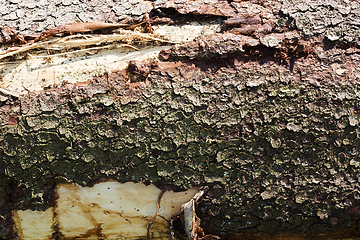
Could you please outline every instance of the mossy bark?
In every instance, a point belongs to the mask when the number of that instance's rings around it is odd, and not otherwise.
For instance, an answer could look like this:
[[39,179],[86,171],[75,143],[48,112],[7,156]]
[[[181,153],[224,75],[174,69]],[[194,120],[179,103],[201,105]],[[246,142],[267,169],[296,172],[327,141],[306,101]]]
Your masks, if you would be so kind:
[[[207,49],[201,45],[183,45],[163,54],[168,61],[152,62],[150,73],[143,82],[130,82],[129,72],[123,71],[97,77],[85,85],[71,85],[22,96],[18,99],[11,97],[1,103],[0,152],[0,195],[3,219],[9,219],[10,209],[27,208],[41,210],[52,205],[54,184],[65,182],[73,182],[87,187],[99,180],[111,178],[123,182],[130,181],[168,185],[182,190],[195,185],[208,185],[210,189],[197,208],[198,215],[202,220],[201,225],[207,233],[222,235],[241,233],[274,234],[280,232],[304,234],[316,234],[345,231],[349,236],[356,234],[358,208],[360,201],[359,171],[360,167],[360,119],[359,50],[358,37],[330,39],[312,37],[305,43],[292,43],[298,49],[292,50],[257,44],[228,50],[234,43],[231,38],[237,39],[236,35],[227,35],[227,42],[200,40],[211,44]],[[5,236],[10,236],[10,226],[2,221],[0,232]],[[192,56],[201,56],[190,59],[180,54],[185,50]],[[291,17],[297,18],[296,13],[283,11]],[[311,50],[304,47],[312,42]],[[298,31],[304,31],[302,24]]]

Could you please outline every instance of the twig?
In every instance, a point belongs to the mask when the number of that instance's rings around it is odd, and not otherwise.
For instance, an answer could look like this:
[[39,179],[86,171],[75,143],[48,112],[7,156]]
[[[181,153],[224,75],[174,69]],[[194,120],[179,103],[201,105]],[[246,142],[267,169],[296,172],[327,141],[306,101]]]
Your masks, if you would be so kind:
[[98,22],[79,22],[77,23],[69,23],[61,25],[51,28],[50,29],[46,31],[41,33],[38,37],[33,40],[32,39],[32,43],[39,41],[47,37],[53,36],[57,34],[66,33],[72,34],[82,32],[86,32],[93,31],[105,28],[120,27],[128,27],[131,25],[125,24],[117,24]]
[[165,190],[162,190],[159,195],[158,197],[157,204],[157,208],[156,213],[149,225],[147,231],[147,240],[150,240],[150,231],[153,224],[155,220],[159,213],[160,204],[161,200],[162,197],[165,192]]

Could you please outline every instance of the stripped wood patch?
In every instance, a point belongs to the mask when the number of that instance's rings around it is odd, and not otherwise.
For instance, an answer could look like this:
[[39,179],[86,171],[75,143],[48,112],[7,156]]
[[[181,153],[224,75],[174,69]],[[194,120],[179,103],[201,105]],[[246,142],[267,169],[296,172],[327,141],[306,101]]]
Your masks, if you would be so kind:
[[[54,207],[50,208],[45,211],[18,210],[13,212],[13,217],[19,237],[24,240],[41,240],[52,239],[54,233],[60,234],[67,239],[79,238],[84,239],[143,239],[147,237],[148,226],[154,218],[157,212],[157,206],[159,197],[162,191],[153,185],[147,186],[143,184],[130,182],[122,184],[114,181],[115,182],[105,182],[97,184],[92,187],[83,187],[72,184],[62,184],[58,186],[56,190],[58,198]],[[173,215],[179,215],[181,211],[181,206],[185,203],[192,199],[197,192],[199,188],[192,188],[186,191],[181,192],[165,191],[161,197],[160,205],[157,218],[153,222],[149,234],[152,239],[169,239],[169,228],[168,223]]]

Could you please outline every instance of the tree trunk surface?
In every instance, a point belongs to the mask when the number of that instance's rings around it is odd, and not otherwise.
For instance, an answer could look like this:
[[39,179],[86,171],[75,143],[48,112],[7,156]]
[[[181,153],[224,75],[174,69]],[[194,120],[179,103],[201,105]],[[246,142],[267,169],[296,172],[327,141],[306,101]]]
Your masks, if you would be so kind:
[[[193,21],[218,22],[220,27],[216,33],[202,36],[172,46],[160,52],[157,61],[134,62],[135,70],[131,68],[97,75],[84,83],[67,83],[39,91],[31,91],[15,96],[2,93],[0,108],[0,239],[14,239],[11,211],[15,209],[44,210],[54,205],[55,185],[64,182],[88,186],[105,179],[112,179],[121,182],[133,181],[181,190],[196,186],[209,186],[208,190],[195,208],[205,234],[237,239],[264,238],[281,233],[304,238],[337,238],[354,237],[359,234],[360,194],[359,172],[360,168],[360,5],[358,1],[344,0],[322,1],[299,0],[209,1],[74,1],[28,1],[2,0],[0,6],[0,26],[13,28],[21,34],[35,34],[61,24],[78,21],[91,22],[125,22],[129,19],[138,19],[157,16],[169,18],[177,24],[189,24]],[[18,55],[0,60],[17,62]]]

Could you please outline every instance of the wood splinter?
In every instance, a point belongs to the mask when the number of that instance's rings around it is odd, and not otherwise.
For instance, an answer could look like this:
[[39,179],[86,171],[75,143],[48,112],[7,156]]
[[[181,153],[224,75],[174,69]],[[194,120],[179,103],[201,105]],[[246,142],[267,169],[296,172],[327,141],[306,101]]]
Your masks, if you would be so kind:
[[189,239],[190,240],[196,240],[200,237],[204,235],[199,225],[200,225],[200,220],[197,216],[195,212],[195,206],[198,201],[203,195],[208,188],[207,186],[200,188],[198,193],[191,199],[186,203],[182,205],[181,210],[183,214],[185,223],[185,231]]
[[11,92],[2,88],[0,88],[0,93],[4,94],[5,95],[12,96],[17,98],[21,97],[19,95]]

